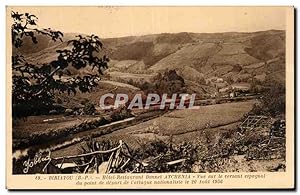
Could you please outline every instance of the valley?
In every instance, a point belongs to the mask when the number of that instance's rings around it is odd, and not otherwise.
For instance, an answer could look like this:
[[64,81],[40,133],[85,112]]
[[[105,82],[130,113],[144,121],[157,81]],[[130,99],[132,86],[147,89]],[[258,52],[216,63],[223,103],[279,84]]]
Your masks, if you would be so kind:
[[[264,100],[267,91],[275,84],[285,86],[285,32],[278,30],[243,33],[232,32],[220,33],[189,33],[185,32],[173,34],[168,33],[138,36],[102,39],[103,49],[94,55],[100,56],[106,55],[109,59],[108,66],[99,77],[94,88],[85,93],[79,91],[59,92],[54,93],[54,106],[44,114],[34,114],[24,119],[13,119],[13,147],[15,159],[21,159],[25,156],[40,150],[51,149],[51,158],[63,158],[67,156],[78,155],[84,152],[92,150],[87,143],[112,143],[110,147],[122,140],[140,159],[148,163],[168,152],[155,147],[160,146],[166,150],[175,152],[177,147],[187,148],[194,151],[196,146],[201,148],[200,160],[193,161],[188,168],[194,172],[211,172],[220,170],[210,165],[216,163],[223,172],[242,171],[265,171],[285,163],[282,154],[268,159],[252,159],[248,156],[253,152],[251,146],[255,147],[263,139],[269,139],[260,128],[256,137],[251,142],[252,136],[240,131],[240,126],[249,115],[263,115],[258,108]],[[102,109],[99,103],[100,97],[106,93],[115,94],[127,94],[130,102],[138,93],[144,101],[149,93],[155,93],[161,95],[165,92],[169,95],[176,93],[196,94],[196,109],[171,110],[168,106],[164,111],[153,107],[149,110],[134,109],[129,110],[124,107],[117,109]],[[38,43],[35,47],[30,47],[29,40],[24,39],[24,47],[14,50],[13,54],[24,55],[27,62],[40,66],[49,63],[57,58],[57,50],[69,49],[68,41],[74,38],[75,34],[66,33],[62,42],[54,42],[40,36],[37,37]],[[70,66],[63,70],[64,77],[58,73],[52,78],[65,81],[71,78],[94,74],[96,70],[89,66],[80,69]],[[275,116],[267,116],[271,122],[283,120],[285,116],[280,113]],[[195,158],[190,151],[185,153],[186,157],[182,162]],[[114,106],[114,98],[105,102],[109,106]],[[166,157],[172,164],[177,156]],[[265,161],[259,165],[258,160]],[[173,172],[178,171],[175,166]],[[250,166],[249,161],[255,165]]]

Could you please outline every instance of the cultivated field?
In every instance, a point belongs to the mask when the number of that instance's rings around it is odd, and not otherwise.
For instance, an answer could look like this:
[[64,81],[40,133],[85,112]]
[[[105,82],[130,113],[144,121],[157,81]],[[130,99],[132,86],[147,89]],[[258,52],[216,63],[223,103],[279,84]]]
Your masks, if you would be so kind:
[[41,133],[54,130],[56,129],[60,129],[69,127],[80,124],[86,120],[92,119],[97,117],[91,116],[75,116],[53,115],[44,115],[42,116],[32,116],[28,117],[25,119],[20,119],[15,121],[13,125],[13,138],[15,139],[19,139],[26,138],[32,134],[35,133]]
[[[237,122],[242,118],[244,114],[248,113],[252,108],[255,101],[249,101],[247,102],[228,103],[212,105],[200,107],[200,109],[192,109],[176,110],[166,114],[161,117],[127,128],[122,130],[122,133],[138,134],[149,133],[154,133],[160,135],[167,135],[165,136],[183,134],[189,132],[210,128],[226,125]],[[115,133],[121,133],[120,131]]]
[[[244,115],[250,111],[255,101],[251,101],[211,105],[202,107],[198,110],[176,110],[165,114],[160,117],[125,128],[113,132],[96,138],[98,140],[108,140],[117,142],[122,139],[125,142],[132,148],[138,148],[142,144],[156,140],[168,140],[172,136],[176,142],[189,141],[195,141],[204,136],[203,131],[208,131],[214,129],[209,134],[213,133],[212,137],[220,131],[229,130],[237,126],[238,123]],[[72,146],[53,152],[53,156],[73,155],[80,153],[81,143],[79,143]]]

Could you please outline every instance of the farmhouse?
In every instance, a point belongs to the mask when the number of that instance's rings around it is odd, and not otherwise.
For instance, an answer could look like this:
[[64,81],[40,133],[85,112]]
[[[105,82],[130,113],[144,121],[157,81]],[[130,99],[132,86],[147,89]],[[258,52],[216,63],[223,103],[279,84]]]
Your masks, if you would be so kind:
[[238,83],[236,84],[232,84],[231,86],[233,90],[241,92],[249,92],[250,90],[250,84],[248,83]]

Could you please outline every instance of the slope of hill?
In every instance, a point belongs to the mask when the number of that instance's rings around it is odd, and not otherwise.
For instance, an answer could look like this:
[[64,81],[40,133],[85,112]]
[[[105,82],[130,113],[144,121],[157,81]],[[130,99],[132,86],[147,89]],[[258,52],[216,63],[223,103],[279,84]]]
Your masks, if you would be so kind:
[[[184,33],[171,34],[167,33],[150,35],[115,38],[103,39],[104,48],[99,55],[107,54],[111,60],[109,68],[104,72],[115,81],[121,78],[125,78],[126,82],[131,79],[134,80],[152,77],[157,73],[172,69],[176,70],[178,74],[191,83],[194,89],[198,84],[213,88],[217,85],[212,82],[212,78],[218,78],[233,82],[253,82],[253,78],[261,82],[271,78],[277,79],[281,82],[285,82],[285,32],[278,30],[265,31],[246,33],[231,32],[225,33]],[[14,52],[18,52],[26,56],[29,62],[38,64],[50,62],[56,58],[56,50],[69,47],[66,42],[71,39],[74,38],[75,34],[65,34],[62,42],[52,42],[47,38],[38,36],[38,44],[35,45],[26,40],[22,49]],[[71,69],[71,74],[78,75],[93,71],[89,67],[84,70]],[[212,89],[208,91],[216,91]]]

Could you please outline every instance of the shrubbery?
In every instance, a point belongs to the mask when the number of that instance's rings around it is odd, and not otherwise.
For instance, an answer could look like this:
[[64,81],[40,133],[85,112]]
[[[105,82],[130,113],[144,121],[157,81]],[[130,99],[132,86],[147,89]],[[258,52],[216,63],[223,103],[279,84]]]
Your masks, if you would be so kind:
[[84,113],[84,114],[89,115],[91,115],[95,113],[96,109],[95,110],[95,105],[93,103],[89,102],[88,102],[86,103],[85,104],[83,109]]
[[176,93],[186,93],[186,86],[183,77],[179,76],[175,70],[168,70],[163,73],[164,74],[159,73],[149,82],[145,81],[135,82],[131,79],[127,83],[137,87],[141,89],[145,94],[152,93],[162,94],[166,93],[170,95]]
[[281,114],[285,114],[286,97],[285,94],[285,86],[281,83],[274,81],[267,86],[267,89],[261,94],[263,95],[260,104],[255,104],[255,105],[252,110],[251,113],[259,115],[265,115],[274,117]]
[[111,114],[110,115],[110,116],[112,120],[113,121],[124,120],[122,119],[128,118],[132,116],[131,111],[126,108],[128,107],[120,107],[120,108],[113,110]]

